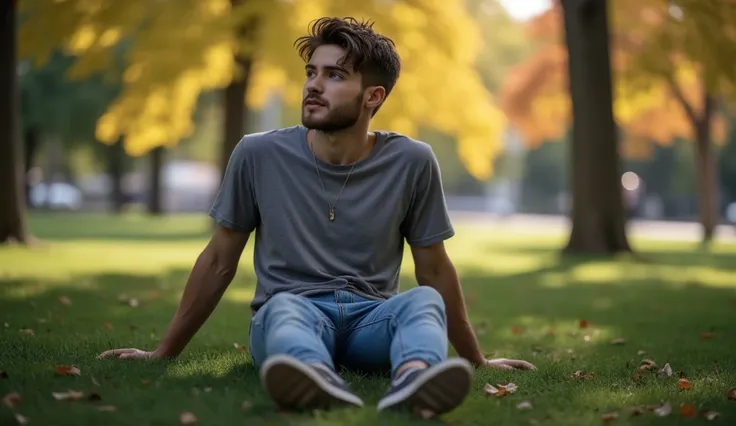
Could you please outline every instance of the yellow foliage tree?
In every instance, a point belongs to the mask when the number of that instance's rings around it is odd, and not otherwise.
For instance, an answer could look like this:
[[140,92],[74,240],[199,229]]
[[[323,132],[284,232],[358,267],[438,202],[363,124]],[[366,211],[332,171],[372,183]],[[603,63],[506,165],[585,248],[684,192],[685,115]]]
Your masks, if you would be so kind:
[[[63,48],[79,57],[71,77],[80,78],[114,68],[117,49],[124,50],[122,81],[124,90],[98,123],[97,136],[103,142],[110,143],[125,134],[126,149],[130,155],[142,155],[157,146],[173,145],[192,132],[192,113],[201,92],[225,87],[237,77],[235,54],[253,59],[246,102],[251,107],[261,107],[270,91],[279,91],[290,106],[299,105],[303,78],[303,65],[293,46],[294,39],[305,32],[310,21],[321,16],[351,16],[375,21],[375,28],[394,39],[402,59],[402,75],[396,88],[374,120],[374,127],[389,128],[415,136],[419,127],[429,127],[455,136],[460,157],[471,174],[482,180],[492,174],[492,161],[499,149],[504,116],[491,100],[474,67],[475,58],[482,47],[478,29],[461,0],[421,0],[348,2],[339,0],[247,0],[233,4],[228,0],[172,0],[133,3],[108,0],[23,0],[21,4],[25,20],[20,32],[20,55],[41,64],[52,49]],[[248,38],[239,38],[238,29],[246,26],[251,32]]]
[[[704,241],[710,240],[717,223],[715,161],[712,142],[720,142],[725,138],[727,122],[716,107],[717,99],[725,95],[733,95],[736,75],[736,3],[729,0],[680,0],[676,2],[661,0],[617,0],[609,2],[611,20],[612,60],[614,71],[614,112],[618,126],[623,129],[622,152],[627,157],[646,157],[651,143],[669,144],[678,136],[696,141],[697,163],[701,221],[704,227]],[[546,140],[558,138],[569,128],[570,104],[567,82],[567,55],[564,42],[560,3],[556,1],[551,9],[530,22],[529,35],[541,45],[537,51],[510,73],[500,94],[500,104],[512,125],[520,130],[529,146],[534,146]]]

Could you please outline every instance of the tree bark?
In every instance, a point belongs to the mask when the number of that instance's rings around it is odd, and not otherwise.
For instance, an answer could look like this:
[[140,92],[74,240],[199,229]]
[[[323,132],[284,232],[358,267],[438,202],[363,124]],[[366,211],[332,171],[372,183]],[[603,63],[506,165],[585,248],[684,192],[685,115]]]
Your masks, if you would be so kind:
[[711,138],[711,124],[713,112],[714,98],[705,94],[703,116],[695,123],[696,147],[696,173],[697,177],[699,218],[702,226],[701,242],[706,245],[712,242],[719,219],[717,193],[718,184],[717,179],[717,168],[716,157]]
[[[236,72],[234,78],[224,91],[224,108],[223,141],[220,160],[221,176],[223,177],[232,152],[245,133],[248,110],[245,103],[252,67],[252,58],[242,53],[235,53]],[[238,40],[243,41],[253,36],[256,22],[242,25],[238,30]],[[231,5],[235,7],[239,6],[246,0],[231,0]]]
[[162,171],[164,163],[164,156],[165,152],[164,147],[157,147],[151,151],[150,156],[149,190],[148,207],[149,215],[160,215],[163,213],[162,192]]
[[108,147],[108,172],[111,184],[109,196],[109,200],[111,211],[115,213],[122,213],[124,207],[126,203],[126,198],[123,186],[123,179],[125,171],[125,161],[124,140],[121,136],[113,145]]
[[619,155],[613,111],[612,81],[610,60],[607,7],[606,0],[563,0],[565,36],[569,58],[568,73],[573,122],[570,149],[571,158],[572,208],[572,230],[567,244],[564,253],[609,254],[632,251],[626,235],[626,216],[623,201]]
[[31,239],[27,229],[24,178],[23,150],[20,136],[19,97],[16,64],[16,22],[17,17],[16,10],[17,4],[16,0],[8,0],[0,2],[0,15],[2,20],[0,24],[0,243],[15,241],[25,244],[29,243]]

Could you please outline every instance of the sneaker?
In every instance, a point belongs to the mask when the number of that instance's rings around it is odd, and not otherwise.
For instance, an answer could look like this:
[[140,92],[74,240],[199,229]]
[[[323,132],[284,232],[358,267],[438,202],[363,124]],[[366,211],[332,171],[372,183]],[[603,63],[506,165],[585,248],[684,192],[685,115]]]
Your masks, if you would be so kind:
[[473,374],[473,367],[467,360],[460,358],[452,358],[428,368],[411,368],[405,371],[399,376],[393,379],[388,391],[378,403],[377,411],[392,410],[407,410],[415,412],[428,412],[435,416],[451,411],[461,404],[470,391]]
[[327,367],[313,366],[304,363],[293,357],[286,355],[275,355],[266,360],[261,369],[261,382],[271,397],[281,409],[325,409],[335,406],[354,406],[361,407],[365,404],[361,399],[350,391],[347,385],[338,374]]

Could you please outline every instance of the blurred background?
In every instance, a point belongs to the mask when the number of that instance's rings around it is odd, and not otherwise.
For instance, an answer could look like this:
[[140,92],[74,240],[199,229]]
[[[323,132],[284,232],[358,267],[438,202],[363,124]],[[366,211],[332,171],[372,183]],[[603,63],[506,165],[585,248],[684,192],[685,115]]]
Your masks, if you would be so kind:
[[[399,131],[431,143],[439,159],[450,210],[483,220],[512,217],[563,223],[572,206],[570,139],[572,127],[562,7],[552,0],[366,1],[361,4],[328,0],[183,0],[146,3],[31,0],[6,3],[14,7],[15,33],[5,33],[16,47],[17,131],[20,149],[13,155],[8,141],[0,145],[20,169],[25,201],[15,209],[9,199],[3,209],[34,212],[145,212],[156,215],[207,211],[218,188],[223,167],[233,147],[243,134],[298,124],[303,68],[292,44],[314,18],[325,15],[365,17],[396,41],[405,66],[397,88],[373,126]],[[720,224],[736,223],[736,115],[732,102],[734,26],[726,23],[735,6],[726,1],[619,0],[608,2],[614,99],[613,108],[618,143],[617,176],[627,219],[703,224],[711,235]],[[602,162],[594,153],[581,161]],[[2,183],[11,194],[10,174]],[[4,115],[10,118],[9,105],[2,106]]]

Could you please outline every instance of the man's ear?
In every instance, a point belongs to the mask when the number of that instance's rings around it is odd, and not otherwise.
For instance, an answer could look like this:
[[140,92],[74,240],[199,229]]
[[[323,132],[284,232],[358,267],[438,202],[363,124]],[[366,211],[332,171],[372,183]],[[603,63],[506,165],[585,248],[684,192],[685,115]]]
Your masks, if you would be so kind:
[[374,109],[382,105],[385,100],[386,96],[386,91],[384,87],[380,86],[372,86],[366,89],[365,103],[365,107],[370,109]]

